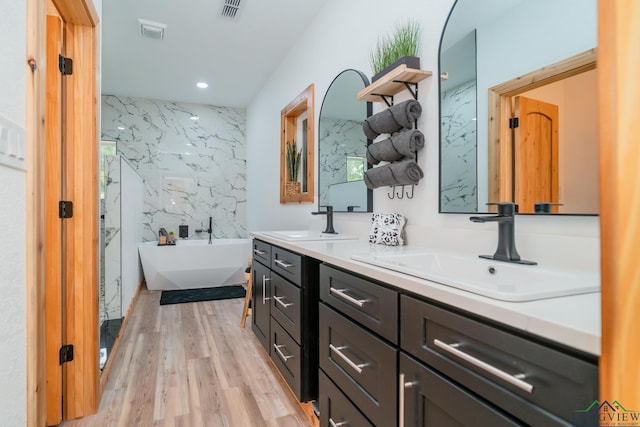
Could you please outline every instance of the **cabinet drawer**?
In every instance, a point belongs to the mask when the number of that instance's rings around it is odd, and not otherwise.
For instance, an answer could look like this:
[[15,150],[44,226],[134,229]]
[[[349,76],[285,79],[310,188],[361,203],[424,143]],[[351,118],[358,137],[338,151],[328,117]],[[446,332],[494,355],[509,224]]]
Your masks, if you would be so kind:
[[400,353],[400,412],[405,419],[400,421],[400,426],[489,426],[493,427],[510,426],[520,426],[519,422],[458,386],[427,367],[415,361],[405,354]]
[[360,277],[347,273],[324,264],[320,268],[320,299],[396,345],[398,342],[398,293],[392,290]]
[[270,354],[271,358],[283,377],[299,400],[303,400],[302,391],[302,360],[300,347],[277,322],[271,322],[271,345]]
[[377,426],[395,426],[397,409],[397,350],[325,305],[321,303],[319,307],[320,331],[320,367],[362,412],[366,414]]
[[253,242],[253,258],[261,263],[269,268],[271,261],[271,245],[267,243],[254,239]]
[[422,301],[403,295],[401,299],[401,347],[454,380],[529,424],[538,425],[566,425],[571,419],[573,411],[586,408],[598,397],[598,366],[582,359],[464,316],[443,309]]
[[289,280],[297,286],[301,286],[302,262],[302,256],[276,246],[272,246],[271,253],[271,269],[279,273],[283,277]]
[[319,398],[320,420],[320,426],[351,426],[374,427],[366,418],[327,376],[323,372],[319,372]]
[[276,319],[285,330],[295,339],[298,344],[302,344],[301,339],[301,335],[302,289],[292,284],[275,273],[271,277],[271,316]]

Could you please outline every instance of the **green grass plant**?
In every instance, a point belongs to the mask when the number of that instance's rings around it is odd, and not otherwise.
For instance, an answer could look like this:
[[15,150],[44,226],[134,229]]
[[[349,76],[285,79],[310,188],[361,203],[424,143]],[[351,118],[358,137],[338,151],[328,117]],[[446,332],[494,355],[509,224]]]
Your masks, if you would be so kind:
[[407,56],[418,56],[420,32],[420,25],[415,21],[410,20],[398,25],[391,34],[378,38],[375,48],[370,53],[370,63],[375,75],[402,57]]

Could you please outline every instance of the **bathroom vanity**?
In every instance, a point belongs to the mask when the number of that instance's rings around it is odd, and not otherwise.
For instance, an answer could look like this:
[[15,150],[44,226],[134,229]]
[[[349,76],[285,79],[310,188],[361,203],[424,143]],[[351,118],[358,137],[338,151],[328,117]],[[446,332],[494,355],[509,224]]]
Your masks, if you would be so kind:
[[[319,342],[318,400],[321,426],[346,425],[412,426],[417,425],[572,425],[572,417],[578,416],[598,398],[599,312],[599,292],[522,302],[501,301],[354,260],[353,255],[378,250],[364,241],[330,241],[286,242],[255,232],[254,249],[265,245],[293,252],[312,265],[319,280],[319,300],[315,314],[319,320],[318,338]],[[270,324],[278,333],[281,323],[271,315]],[[259,289],[254,295],[257,306],[262,303]],[[255,288],[262,288],[260,276],[254,278]],[[269,293],[267,281],[262,291]],[[272,300],[270,308],[278,307]]]
[[252,281],[252,330],[298,399],[302,402],[316,399],[318,386],[318,308],[318,269],[319,261],[269,243],[254,239],[253,244]]

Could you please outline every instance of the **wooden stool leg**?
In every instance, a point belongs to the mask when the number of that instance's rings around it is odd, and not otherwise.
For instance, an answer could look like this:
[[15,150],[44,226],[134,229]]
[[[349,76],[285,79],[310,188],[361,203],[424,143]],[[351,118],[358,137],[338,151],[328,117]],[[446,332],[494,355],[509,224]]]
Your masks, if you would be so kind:
[[251,300],[252,288],[252,273],[250,273],[247,282],[246,293],[243,310],[241,319],[240,323],[240,327],[245,328],[246,318],[252,314],[252,310],[249,306]]

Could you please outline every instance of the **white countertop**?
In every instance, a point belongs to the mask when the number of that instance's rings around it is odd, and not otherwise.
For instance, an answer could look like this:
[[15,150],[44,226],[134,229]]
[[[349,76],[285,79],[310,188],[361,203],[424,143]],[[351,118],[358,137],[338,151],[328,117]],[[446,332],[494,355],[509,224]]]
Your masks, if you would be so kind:
[[504,324],[599,357],[601,347],[600,292],[524,302],[507,302],[489,298],[479,295],[351,259],[352,255],[365,254],[381,246],[369,244],[367,240],[315,241],[306,241],[290,242],[275,238],[260,232],[253,232],[251,236],[267,242],[328,263],[428,298]]

